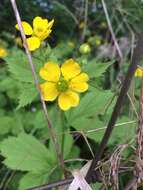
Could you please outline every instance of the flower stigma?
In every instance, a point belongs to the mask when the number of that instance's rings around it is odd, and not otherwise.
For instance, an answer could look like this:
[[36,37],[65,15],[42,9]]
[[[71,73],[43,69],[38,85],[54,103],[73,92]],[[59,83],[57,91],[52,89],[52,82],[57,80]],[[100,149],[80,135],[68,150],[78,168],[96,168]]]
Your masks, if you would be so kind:
[[57,90],[60,92],[66,92],[68,90],[68,86],[69,86],[67,81],[66,80],[62,78],[62,79],[59,80],[57,84]]

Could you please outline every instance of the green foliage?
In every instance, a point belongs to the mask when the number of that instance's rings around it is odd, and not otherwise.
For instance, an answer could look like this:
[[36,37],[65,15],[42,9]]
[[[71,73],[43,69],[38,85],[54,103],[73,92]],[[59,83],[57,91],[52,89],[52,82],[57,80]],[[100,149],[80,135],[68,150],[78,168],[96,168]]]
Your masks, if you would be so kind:
[[89,74],[90,77],[96,77],[96,78],[101,76],[107,69],[107,68],[113,64],[113,61],[102,63],[104,62],[97,62],[96,59],[93,59],[93,60],[86,64],[84,68],[83,68],[85,72]]
[[[89,75],[89,87],[88,91],[80,95],[80,102],[77,107],[64,112],[58,109],[57,102],[46,102],[49,117],[65,162],[66,169],[70,171],[82,167],[85,159],[92,159],[89,148],[89,145],[94,153],[102,139],[112,113],[119,91],[118,78],[122,82],[130,61],[130,41],[134,42],[134,31],[142,31],[143,7],[143,3],[139,0],[124,1],[120,0],[113,0],[105,2],[106,4],[113,30],[122,53],[123,53],[123,60],[121,64],[111,37],[106,20],[101,1],[88,0],[87,25],[84,22],[86,10],[83,1],[79,0],[69,0],[60,2],[56,0],[52,1],[48,0],[25,0],[17,2],[22,19],[32,24],[32,20],[36,16],[48,17],[48,19],[54,18],[53,30],[49,37],[42,43],[40,48],[32,53],[32,57],[39,83],[44,82],[39,76],[40,69],[47,61],[53,61],[61,65],[66,59],[73,58],[80,64],[82,71]],[[57,155],[48,127],[47,122],[43,113],[29,63],[23,47],[16,47],[15,42],[15,37],[20,35],[17,30],[14,36],[16,21],[8,0],[1,0],[0,9],[0,27],[1,31],[0,38],[0,46],[7,48],[8,55],[0,60],[0,152],[0,159],[4,161],[0,165],[0,183],[1,189],[18,190],[24,190],[32,187],[46,184],[63,178],[63,174],[58,160]],[[125,103],[104,153],[105,158],[109,158],[111,152],[117,145],[130,142],[130,140],[135,138],[138,118],[135,113],[135,109],[139,110],[138,99],[139,101],[141,80],[137,77],[133,82],[129,93],[132,103],[128,99]],[[121,164],[125,167],[131,166],[130,159],[125,159],[132,155],[131,159],[134,160],[135,153],[131,146],[125,150]],[[79,48],[85,44],[90,45],[88,53],[83,55]],[[6,172],[14,172],[13,170],[16,174],[6,188],[5,186],[10,179]],[[92,185],[93,190],[100,189],[104,183],[97,183]],[[120,177],[123,182],[119,184],[122,190],[124,189],[124,176],[121,172]],[[87,141],[82,136],[83,134]]]
[[[73,109],[72,109],[66,113],[66,115],[68,122],[72,125],[76,125],[76,121],[77,123],[81,118],[81,116],[83,120],[89,117],[94,116],[94,117],[99,114],[101,114],[105,111],[106,105],[107,107],[109,103],[113,96],[113,93],[109,90],[105,91],[101,91],[96,89],[94,91],[86,93],[81,99],[79,106]],[[84,127],[83,128],[84,130]]]
[[90,187],[92,187],[92,190],[99,190],[101,186],[101,183],[98,183],[94,184]]
[[[27,105],[33,102],[37,96],[38,93],[34,83],[34,81],[31,70],[28,63],[28,60],[25,54],[21,50],[14,48],[11,52],[11,54],[5,58],[6,61],[8,65],[9,70],[12,75],[13,79],[11,78],[9,78],[3,81],[1,85],[4,86],[9,86],[9,82],[15,82],[14,79],[17,81],[18,87],[17,85],[18,91],[19,98],[18,96],[19,102],[18,109]],[[39,71],[39,67],[40,63],[39,63],[36,68],[38,73]],[[35,60],[36,64],[37,63],[36,61],[38,60]]]
[[37,173],[32,173],[30,172],[25,175],[24,176],[20,181],[19,188],[19,190],[23,190],[34,187],[38,186],[43,184],[43,185],[47,182],[48,174],[44,173],[45,174],[39,173],[41,174]]
[[[136,123],[130,124],[127,123],[131,120],[127,117],[122,117],[118,119],[117,126],[114,127],[112,135],[109,141],[109,145],[117,144],[121,142],[124,143],[131,140],[133,138],[134,138],[136,127]],[[100,142],[101,141],[103,136],[108,123],[107,121],[103,120],[102,121],[98,118],[95,120],[97,121],[92,124],[94,127],[91,128],[91,132],[89,126],[89,132],[86,133],[89,138],[93,139],[98,142]],[[130,131],[130,133],[127,132]]]
[[51,160],[51,154],[46,147],[32,136],[22,133],[24,134],[21,134],[17,137],[10,137],[2,142],[1,145],[0,150],[1,148],[1,154],[5,157],[4,164],[8,167],[12,169],[23,171],[29,171],[33,172],[48,171],[51,167],[52,162],[53,164],[53,160]]
[[73,143],[73,139],[71,135],[70,134],[66,134],[64,137],[63,142],[64,140],[63,147],[63,155],[65,159],[68,158],[71,152],[72,147]]
[[18,108],[18,109],[27,105],[33,102],[34,101],[38,94],[38,92],[35,86],[30,84],[24,84],[21,89],[20,92],[19,100],[19,104],[17,108]]
[[34,83],[33,77],[29,66],[27,57],[26,56],[23,51],[16,49],[18,48],[13,48],[13,49],[10,54],[10,55],[5,58],[6,61],[8,65],[9,71],[11,72],[15,79],[16,79],[21,82],[32,83]]
[[12,117],[6,116],[1,116],[0,119],[0,135],[3,135],[9,133],[12,128],[14,123],[14,119]]

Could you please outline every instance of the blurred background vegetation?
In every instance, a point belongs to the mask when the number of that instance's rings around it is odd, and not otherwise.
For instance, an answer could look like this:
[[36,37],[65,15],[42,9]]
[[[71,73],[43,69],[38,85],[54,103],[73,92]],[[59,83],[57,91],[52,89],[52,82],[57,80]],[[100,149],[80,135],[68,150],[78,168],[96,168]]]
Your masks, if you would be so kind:
[[[54,0],[23,0],[25,1],[18,0],[17,2],[20,13],[23,20],[30,21],[37,15],[49,18],[49,19],[54,18],[55,22],[54,34],[52,34],[53,41],[62,40],[61,37],[65,40],[66,38],[71,39],[69,38],[74,38],[79,39],[81,36],[83,25],[85,18],[85,0],[62,0],[58,1]],[[143,8],[143,4],[141,0],[112,0],[107,2],[107,6],[113,26],[113,28],[117,37],[126,36],[130,35],[131,31],[136,32],[142,31],[143,27],[142,24],[143,14],[142,10]],[[106,28],[106,20],[102,5],[100,0],[88,0],[88,14],[87,12],[88,20],[86,34],[86,39],[91,36],[98,35],[101,37],[106,36],[108,32]],[[6,34],[10,32],[13,36],[15,32],[14,24],[15,26],[15,19],[9,0],[1,0],[0,5],[0,31],[1,31],[0,35],[2,38],[7,37]]]

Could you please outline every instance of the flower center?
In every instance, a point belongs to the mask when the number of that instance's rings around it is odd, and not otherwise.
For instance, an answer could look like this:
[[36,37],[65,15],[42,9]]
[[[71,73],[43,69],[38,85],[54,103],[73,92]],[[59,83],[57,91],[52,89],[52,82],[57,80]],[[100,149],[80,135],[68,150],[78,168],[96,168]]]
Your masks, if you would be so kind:
[[62,80],[61,78],[57,84],[57,90],[60,92],[64,92],[68,90],[68,82],[64,79],[62,77]]

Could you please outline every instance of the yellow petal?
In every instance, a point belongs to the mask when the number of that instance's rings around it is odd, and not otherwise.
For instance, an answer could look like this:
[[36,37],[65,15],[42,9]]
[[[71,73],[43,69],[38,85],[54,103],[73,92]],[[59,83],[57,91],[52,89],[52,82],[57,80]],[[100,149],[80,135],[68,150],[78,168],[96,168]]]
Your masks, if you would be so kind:
[[82,73],[72,79],[70,82],[69,87],[71,90],[79,92],[85,92],[88,88],[88,84],[86,83],[89,79],[88,75],[86,73]]
[[52,19],[48,24],[48,29],[51,29],[54,23],[54,19]]
[[48,20],[46,19],[42,19],[42,18],[38,16],[34,18],[33,21],[33,26],[34,30],[36,28],[47,28],[48,26]]
[[87,82],[89,79],[88,75],[86,73],[82,73],[78,75],[71,80],[73,82]]
[[[29,23],[28,23],[24,21],[23,20],[22,24],[24,31],[25,35],[32,35],[33,31],[33,30]],[[18,31],[19,29],[19,27],[17,23],[16,26],[15,26]]]
[[72,59],[69,59],[65,61],[62,66],[61,69],[63,75],[66,80],[71,79],[73,78],[81,72],[81,70],[79,64],[77,63]]
[[135,72],[135,77],[142,77],[143,75],[143,70],[139,68],[137,68]]
[[40,47],[40,42],[39,38],[35,37],[29,37],[31,38],[27,38],[27,40],[28,46],[30,51],[33,51]]
[[56,83],[49,82],[45,82],[45,83],[40,85],[40,87],[43,99],[46,101],[54,101],[58,95],[58,92],[56,88]]
[[45,64],[43,68],[41,68],[40,73],[39,73],[42,79],[43,78],[45,80],[53,82],[57,82],[59,80],[60,76],[60,69],[58,65],[59,64],[54,63],[49,61],[49,62]]
[[58,102],[60,108],[65,111],[72,107],[74,107],[78,106],[79,102],[79,98],[78,94],[71,91],[67,91],[69,92],[62,93],[59,95]]
[[77,83],[73,83],[71,82],[69,86],[70,89],[77,92],[84,92],[88,90],[88,84],[85,82]]
[[52,31],[53,30],[46,30],[42,32],[36,32],[36,36],[42,41],[46,39],[50,34]]

